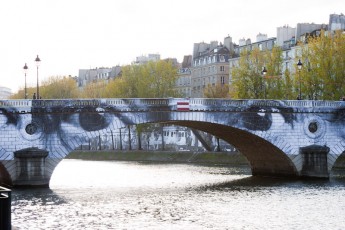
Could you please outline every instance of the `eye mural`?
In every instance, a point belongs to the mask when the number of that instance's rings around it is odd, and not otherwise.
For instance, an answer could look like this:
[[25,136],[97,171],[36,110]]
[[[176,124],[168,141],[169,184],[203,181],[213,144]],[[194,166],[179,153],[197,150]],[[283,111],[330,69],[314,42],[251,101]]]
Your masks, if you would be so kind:
[[[70,100],[26,100],[24,106],[15,105],[21,101],[12,101],[0,102],[0,127],[1,161],[13,160],[15,151],[33,147],[48,151],[48,158],[60,160],[82,144],[108,131],[143,123],[171,123],[188,126],[189,122],[194,122],[192,128],[203,127],[204,131],[214,134],[223,132],[235,138],[247,133],[246,138],[246,143],[236,143],[245,150],[249,149],[247,145],[256,144],[261,139],[278,149],[291,159],[300,154],[300,148],[311,145],[328,146],[330,150],[329,166],[333,164],[338,157],[345,149],[345,102],[287,101],[263,100],[232,100],[210,99],[176,98],[166,99],[100,99]],[[213,124],[218,125],[222,128],[213,129]],[[234,139],[224,139],[231,144]],[[183,105],[183,110],[179,110],[179,105]],[[262,156],[268,153],[261,152]]]
[[[14,107],[0,108],[0,123],[3,130],[10,126],[24,134],[24,139],[31,141],[36,138],[40,146],[49,149],[49,143],[57,143],[61,142],[65,147],[70,149],[74,144],[70,146],[70,140],[79,139],[79,142],[91,137],[96,133],[106,129],[115,129],[134,124],[149,122],[161,122],[181,119],[173,116],[173,111],[176,110],[176,104],[170,103],[168,99],[160,101],[152,100],[149,104],[146,100],[121,99],[117,99],[115,104],[103,103],[99,100],[73,101],[60,100],[47,101],[45,105],[37,104],[33,101],[33,105],[28,113],[21,113],[20,110]],[[215,122],[253,132],[261,131],[273,133],[277,131],[281,132],[282,130],[292,132],[299,127],[303,127],[305,136],[312,139],[316,134],[325,133],[326,125],[333,120],[337,123],[344,121],[344,111],[339,109],[330,114],[321,113],[314,116],[309,112],[301,112],[299,108],[290,107],[279,101],[272,102],[269,106],[261,104],[253,100],[247,100],[242,103],[236,102],[223,105],[207,103],[191,105],[187,112],[197,111],[195,120],[200,120],[211,119],[211,122]],[[218,100],[222,102],[225,100]],[[55,138],[59,140],[52,140]]]

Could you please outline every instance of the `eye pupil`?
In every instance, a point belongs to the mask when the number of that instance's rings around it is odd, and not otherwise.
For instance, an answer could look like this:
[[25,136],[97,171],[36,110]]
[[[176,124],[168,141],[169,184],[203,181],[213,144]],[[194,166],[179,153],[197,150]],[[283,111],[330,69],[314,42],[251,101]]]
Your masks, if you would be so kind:
[[107,127],[108,125],[108,123],[104,116],[103,116],[100,114],[93,112],[94,113],[88,112],[81,112],[79,118],[80,125],[84,130],[89,131],[94,131],[102,129]]
[[29,124],[25,127],[25,131],[30,135],[32,135],[37,132],[37,128],[38,129],[36,124],[31,123]]
[[308,128],[311,133],[315,133],[318,129],[318,125],[317,122],[311,122],[308,127]]

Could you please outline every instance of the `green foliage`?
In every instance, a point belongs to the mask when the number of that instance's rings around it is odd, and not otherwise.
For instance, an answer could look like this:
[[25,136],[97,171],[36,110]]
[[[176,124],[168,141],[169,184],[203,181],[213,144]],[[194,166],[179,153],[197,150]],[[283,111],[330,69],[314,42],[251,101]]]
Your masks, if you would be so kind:
[[208,84],[204,90],[204,94],[206,98],[228,98],[230,97],[229,92],[229,85],[227,84],[217,84],[214,86],[210,84]]
[[289,78],[288,73],[288,72],[283,75],[284,76],[281,75],[282,71],[282,61],[283,63],[282,53],[281,49],[279,47],[275,47],[270,51],[266,51],[263,53],[265,62],[266,63],[267,73],[265,77],[264,78],[264,83],[266,86],[266,98],[276,98],[281,99],[286,98],[285,95],[290,93],[286,91],[287,78]]
[[[25,97],[25,89],[23,88],[24,89],[19,89],[18,92],[12,95],[11,95],[10,99],[24,99]],[[27,99],[31,99],[33,98],[33,94],[36,93],[36,87],[28,87],[27,90]]]
[[339,100],[340,97],[345,96],[345,34],[340,31],[336,31],[334,34],[330,34],[322,30],[320,36],[308,38],[308,45],[302,47],[302,51],[299,57],[303,63],[303,67],[299,74],[296,75],[296,81],[299,81],[299,76],[301,79],[301,90],[304,99]]
[[256,47],[250,54],[246,49],[241,54],[239,62],[239,66],[234,68],[232,72],[232,77],[233,77],[232,81],[233,87],[236,91],[233,95],[235,99],[236,98],[248,99],[253,98],[264,98],[265,91],[263,78],[262,77],[262,70],[264,66],[264,56],[262,52]]
[[[340,31],[331,34],[321,31],[320,36],[308,37],[308,44],[301,44],[298,50],[302,51],[296,57],[295,64],[300,59],[303,63],[303,68],[299,71],[296,64],[293,74],[287,69],[283,74],[281,69],[283,62],[281,48],[275,47],[270,51],[261,52],[257,48],[249,52],[245,51],[241,53],[238,67],[235,67],[232,72],[233,79],[232,80],[233,84],[230,89],[231,94],[233,98],[256,98],[281,99],[296,99],[301,89],[302,99],[337,100],[345,95],[345,34]],[[264,79],[261,72],[264,65],[268,71]]]
[[[71,77],[61,76],[54,76],[50,77],[44,81],[42,83],[39,87],[39,93],[41,98],[42,96],[42,99],[53,99],[72,98],[76,98],[79,96],[79,92],[77,86],[76,80]],[[25,89],[20,89],[17,93],[11,96],[11,99],[24,99],[25,93],[24,94]],[[31,99],[33,98],[33,94],[37,92],[37,88],[35,87],[30,87],[28,88],[27,89],[27,99]]]
[[177,95],[174,89],[175,84],[177,76],[177,69],[173,66],[171,62],[163,61],[152,62],[142,65],[134,65],[124,66],[122,69],[122,76],[114,80],[108,84],[105,90],[107,97],[140,98],[154,98],[173,97]]
[[[288,99],[292,96],[291,89],[292,91],[290,74],[287,70],[282,76],[282,64],[283,60],[282,55],[282,51],[279,47],[275,47],[270,51],[260,51],[259,48],[255,48],[250,52],[245,50],[241,54],[238,67],[235,67],[232,72],[233,79],[233,85],[230,89],[233,98],[256,99],[265,98],[270,99]],[[262,71],[265,66],[267,71],[266,75],[263,75]]]
[[80,97],[83,98],[102,98],[106,96],[105,90],[107,86],[107,82],[103,80],[95,82],[93,82],[86,85],[80,93]]
[[60,99],[69,98],[77,98],[79,93],[78,90],[76,80],[71,77],[65,77],[53,76],[42,82],[42,84],[40,87],[40,96],[44,99],[55,99],[62,98]]

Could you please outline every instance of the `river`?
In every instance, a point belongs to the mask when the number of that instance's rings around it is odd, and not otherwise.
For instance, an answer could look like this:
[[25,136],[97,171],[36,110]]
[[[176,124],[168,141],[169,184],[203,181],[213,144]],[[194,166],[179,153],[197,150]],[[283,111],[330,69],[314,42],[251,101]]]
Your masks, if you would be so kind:
[[50,185],[50,189],[14,189],[12,193],[12,224],[15,229],[192,229],[326,229],[345,229],[345,179],[315,180],[302,181],[252,177],[248,168],[207,165],[170,164],[105,161],[90,161],[65,159],[57,167],[53,174]]

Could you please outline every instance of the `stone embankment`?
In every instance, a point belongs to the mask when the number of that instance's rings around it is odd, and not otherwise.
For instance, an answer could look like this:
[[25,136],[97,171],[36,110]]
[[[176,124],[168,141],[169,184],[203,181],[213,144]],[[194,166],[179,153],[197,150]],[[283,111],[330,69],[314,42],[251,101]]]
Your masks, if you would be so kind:
[[78,150],[70,153],[66,158],[67,159],[99,160],[130,161],[145,161],[156,162],[179,163],[189,163],[212,164],[219,164],[242,165],[248,165],[246,158],[241,154],[237,152],[195,152],[185,151],[181,152],[165,151],[146,151],[142,150],[122,151],[84,151]]

